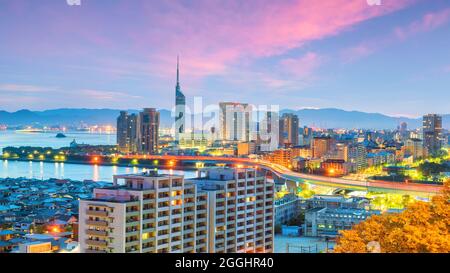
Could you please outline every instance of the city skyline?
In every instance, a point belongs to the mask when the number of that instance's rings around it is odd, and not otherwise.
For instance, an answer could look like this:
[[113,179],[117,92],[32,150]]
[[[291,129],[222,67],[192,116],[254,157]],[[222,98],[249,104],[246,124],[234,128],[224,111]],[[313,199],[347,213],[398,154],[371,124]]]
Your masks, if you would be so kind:
[[[2,2],[0,14],[4,24],[0,24],[0,35],[7,37],[7,42],[0,45],[1,75],[0,87],[2,110],[69,108],[107,108],[126,109],[152,107],[171,109],[173,102],[174,71],[177,54],[181,57],[182,85],[189,104],[194,96],[202,96],[206,102],[233,101],[255,104],[278,104],[285,108],[335,108],[368,112],[377,112],[392,116],[418,117],[430,112],[448,113],[444,102],[450,98],[444,87],[449,85],[450,57],[447,49],[450,39],[444,35],[449,30],[450,6],[444,1],[383,1],[380,6],[369,6],[364,0],[315,3],[306,1],[290,1],[268,5],[250,2],[245,4],[194,1],[188,4],[179,2],[150,4],[143,2],[116,2],[107,6],[83,0],[81,6],[69,6],[63,1],[42,1],[38,4],[28,1]],[[13,19],[19,15],[28,18],[19,23]],[[322,10],[321,14],[308,14],[312,10]],[[113,23],[119,17],[121,24]]]

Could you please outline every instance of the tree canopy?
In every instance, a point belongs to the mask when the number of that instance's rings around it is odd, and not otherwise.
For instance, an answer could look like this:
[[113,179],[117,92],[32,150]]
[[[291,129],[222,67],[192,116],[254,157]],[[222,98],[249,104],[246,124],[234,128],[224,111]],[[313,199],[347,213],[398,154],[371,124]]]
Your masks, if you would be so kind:
[[419,201],[409,205],[403,212],[395,214],[388,214],[376,215],[354,226],[351,230],[341,231],[341,235],[337,240],[337,244],[334,250],[335,253],[364,253],[371,252],[371,246],[374,242],[380,246],[379,251],[383,253],[450,253],[450,181],[446,181],[442,193],[432,198],[432,202],[425,202]]

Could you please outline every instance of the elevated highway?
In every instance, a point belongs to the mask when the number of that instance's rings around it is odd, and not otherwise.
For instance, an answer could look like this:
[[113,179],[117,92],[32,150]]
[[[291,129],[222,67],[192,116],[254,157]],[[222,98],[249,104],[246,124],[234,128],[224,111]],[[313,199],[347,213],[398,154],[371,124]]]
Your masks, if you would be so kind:
[[355,190],[396,193],[407,194],[411,194],[428,197],[441,191],[443,186],[411,183],[371,180],[364,181],[320,176],[294,172],[289,169],[279,165],[264,161],[245,158],[225,157],[201,156],[186,156],[164,155],[152,155],[148,156],[128,156],[134,158],[152,160],[164,160],[176,165],[176,162],[200,162],[234,164],[238,164],[254,166],[267,170],[282,179],[299,183],[307,183],[313,185],[325,186]]

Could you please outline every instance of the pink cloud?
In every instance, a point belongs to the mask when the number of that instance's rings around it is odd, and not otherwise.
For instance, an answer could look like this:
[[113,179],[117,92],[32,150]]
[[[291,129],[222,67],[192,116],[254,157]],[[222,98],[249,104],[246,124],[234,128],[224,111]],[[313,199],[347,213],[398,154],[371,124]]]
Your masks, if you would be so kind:
[[182,55],[184,75],[191,77],[200,77],[227,73],[230,66],[235,67],[258,58],[279,55],[313,41],[335,35],[347,30],[361,22],[399,10],[411,4],[415,0],[384,0],[382,6],[370,6],[363,0],[327,0],[321,1],[299,0],[277,1],[268,0],[246,1],[228,1],[200,0],[187,3],[183,1],[162,1],[157,4],[152,1],[115,2],[103,7],[106,11],[98,12],[99,7],[93,2],[87,2],[79,7],[69,7],[62,2],[61,6],[45,5],[33,5],[28,2],[14,5],[14,11],[23,15],[34,13],[29,19],[23,22],[14,21],[16,29],[8,31],[8,43],[12,49],[19,51],[25,55],[52,56],[74,58],[77,62],[79,56],[87,58],[98,52],[98,48],[104,49],[100,53],[120,54],[134,57],[146,65],[150,73],[159,73],[172,76],[176,54]]
[[396,37],[400,39],[404,39],[416,34],[433,30],[449,22],[450,18],[450,8],[437,12],[425,14],[420,20],[416,21],[405,27],[399,27],[395,29],[395,33]]
[[322,64],[323,58],[317,54],[313,52],[309,52],[304,55],[298,58],[291,58],[285,59],[280,62],[281,68],[284,71],[297,77],[305,77],[309,76]]
[[364,41],[357,45],[346,49],[341,52],[341,56],[345,63],[352,62],[354,61],[370,55],[396,42],[401,41],[418,34],[430,31],[442,26],[450,21],[450,8],[439,11],[425,14],[420,20],[417,20],[405,26],[401,26],[394,28],[392,32],[385,36],[379,37]]

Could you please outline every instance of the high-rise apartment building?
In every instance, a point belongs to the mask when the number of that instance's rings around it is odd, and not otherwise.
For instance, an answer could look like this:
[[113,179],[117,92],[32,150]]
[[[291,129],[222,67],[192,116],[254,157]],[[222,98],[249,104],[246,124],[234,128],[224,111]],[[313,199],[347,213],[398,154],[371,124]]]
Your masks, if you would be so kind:
[[137,115],[135,114],[129,114],[125,111],[121,111],[119,116],[117,119],[117,143],[120,151],[126,153],[135,153],[137,152],[145,154],[156,154],[158,151],[159,127],[159,113],[153,108],[146,108]]
[[298,116],[293,114],[288,113],[284,113],[280,119],[279,126],[279,143],[281,147],[284,147],[295,146],[299,144],[299,121]]
[[126,111],[121,111],[119,116],[117,119],[117,142],[119,150],[124,153],[136,152],[137,142],[137,116],[134,114],[129,115]]
[[423,145],[426,153],[429,155],[433,154],[439,151],[442,147],[443,142],[442,127],[442,116],[435,114],[428,114],[423,117]]
[[325,137],[314,137],[313,139],[312,146],[312,150],[313,158],[321,158],[331,153],[334,147],[335,140],[332,138],[328,136],[323,136]]
[[179,80],[179,60],[177,57],[177,78],[175,92],[175,141],[178,143],[180,140],[180,134],[184,134],[185,132],[185,123],[186,99],[184,94],[182,93]]
[[273,242],[274,184],[267,181],[263,173],[255,169],[243,168],[238,169],[224,168],[203,169],[197,179],[184,180],[183,176],[171,175],[161,175],[156,172],[151,172],[140,174],[114,176],[114,183],[112,187],[94,189],[93,198],[80,200],[79,212],[79,236],[81,252],[102,253],[196,253],[230,253],[235,252],[246,253],[273,252]]
[[252,130],[251,126],[252,116],[252,109],[250,105],[243,103],[223,102],[219,104],[219,115],[220,131],[221,139],[227,141],[242,141],[247,142],[253,140],[251,136]]
[[364,169],[367,168],[368,164],[367,150],[363,143],[354,143],[356,144],[351,144],[349,147],[349,162],[353,163],[355,170],[359,171]]
[[160,117],[159,112],[157,112],[155,108],[146,108],[141,112],[139,113],[138,120],[138,151],[143,154],[154,154],[158,153],[159,135],[159,129]]

